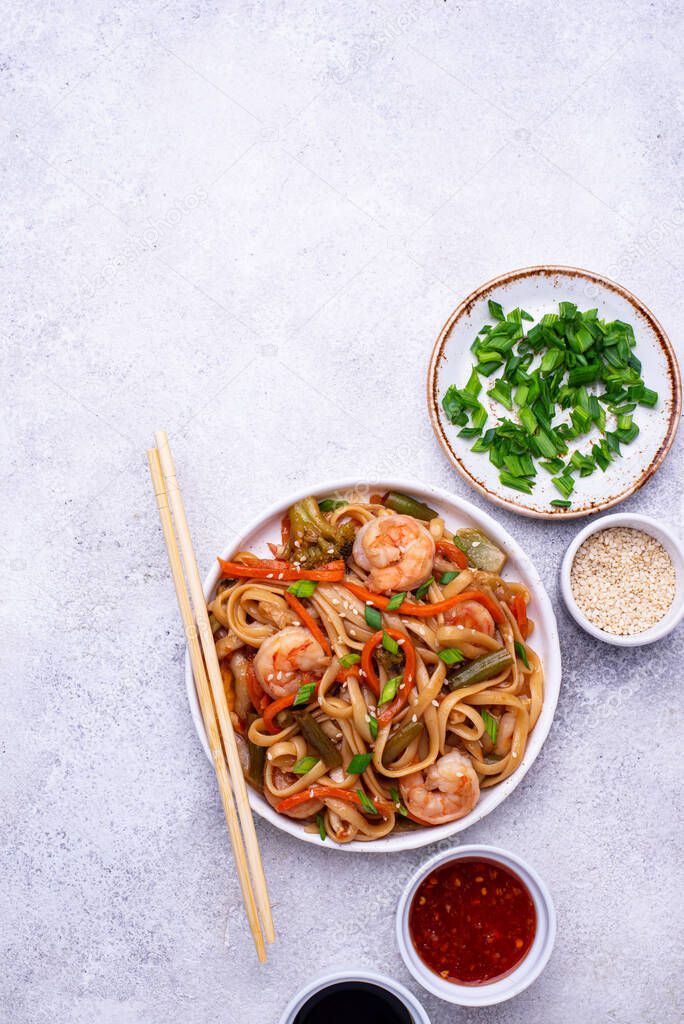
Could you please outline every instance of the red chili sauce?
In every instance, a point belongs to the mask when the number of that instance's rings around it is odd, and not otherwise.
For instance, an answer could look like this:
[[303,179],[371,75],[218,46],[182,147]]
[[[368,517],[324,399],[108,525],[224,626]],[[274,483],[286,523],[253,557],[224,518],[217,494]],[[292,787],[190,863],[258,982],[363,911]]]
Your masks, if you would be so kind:
[[435,869],[420,884],[412,900],[409,912],[409,930],[414,947],[428,968],[448,981],[468,985],[487,984],[510,973],[528,953],[536,933],[536,912],[530,892],[518,876],[499,863],[487,860],[464,858],[454,860]]

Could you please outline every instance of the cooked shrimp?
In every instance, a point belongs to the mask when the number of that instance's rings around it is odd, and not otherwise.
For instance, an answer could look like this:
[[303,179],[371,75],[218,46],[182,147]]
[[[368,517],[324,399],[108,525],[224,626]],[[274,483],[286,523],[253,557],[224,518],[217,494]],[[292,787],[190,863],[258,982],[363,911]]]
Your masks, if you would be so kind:
[[[295,819],[305,819],[317,814],[323,807],[323,803],[317,799],[313,798],[281,813]],[[288,788],[300,779],[298,775],[284,771],[277,767],[273,767],[270,771],[270,780],[272,788],[276,790],[283,790]],[[268,787],[264,787],[264,795],[271,806],[275,808],[284,797],[274,795]]]
[[297,691],[304,673],[324,671],[329,661],[319,643],[306,628],[298,626],[290,626],[279,631],[264,641],[259,648],[253,662],[254,671],[263,689],[274,699],[293,694]]
[[478,778],[468,757],[457,751],[450,751],[427,768],[426,772],[416,772],[400,780],[400,789],[403,800],[410,814],[422,822],[432,825],[438,825],[459,819],[469,813],[477,803],[480,793]]
[[367,582],[369,589],[377,592],[406,591],[413,589],[427,580],[432,572],[435,553],[435,542],[428,529],[411,516],[397,514],[375,518],[363,525],[357,534],[353,548],[353,556],[358,565],[371,573]]
[[465,601],[452,607],[445,612],[445,621],[451,625],[459,625],[482,632],[493,638],[495,631],[495,625],[493,617],[483,605],[476,601]]
[[496,741],[494,745],[494,753],[498,756],[502,757],[510,751],[512,739],[516,723],[516,716],[515,712],[506,711],[502,716],[498,723],[496,735]]

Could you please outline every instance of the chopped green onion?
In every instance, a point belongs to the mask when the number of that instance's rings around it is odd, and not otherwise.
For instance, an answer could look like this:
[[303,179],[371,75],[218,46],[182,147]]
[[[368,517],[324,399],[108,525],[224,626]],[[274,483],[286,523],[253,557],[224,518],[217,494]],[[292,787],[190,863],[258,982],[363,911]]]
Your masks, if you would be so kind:
[[502,484],[510,488],[516,489],[524,493],[531,494],[532,492],[532,485],[527,479],[513,476],[509,472],[503,471],[499,474],[499,478]]
[[443,587],[449,583],[459,575],[459,571],[448,571],[444,572],[440,580],[440,583]]
[[345,655],[340,659],[340,666],[343,668],[348,668],[360,662],[362,657],[357,653],[353,652]]
[[649,407],[653,407],[657,404],[658,398],[658,393],[652,389],[644,388],[641,396],[639,399],[639,404]]
[[368,813],[377,815],[379,813],[375,805],[372,801],[361,788],[356,791],[363,808]]
[[446,665],[452,665],[458,662],[464,661],[465,657],[461,651],[457,648],[452,647],[450,648],[446,648],[438,652],[439,657]]
[[434,581],[434,577],[432,576],[415,591],[415,595],[418,600],[422,600],[428,592],[429,588]]
[[300,686],[299,688],[292,706],[297,707],[307,704],[314,693],[316,687],[316,683],[310,683]]
[[409,812],[401,799],[399,792],[396,787],[391,787],[390,790],[391,799],[400,815],[407,817]]
[[484,708],[481,713],[485,728],[485,729],[491,740],[494,744],[496,743],[498,723],[496,719]]
[[320,813],[316,815],[315,821],[318,827],[319,834],[321,841],[325,841],[327,836],[324,817]]
[[287,591],[296,597],[301,598],[306,598],[311,597],[316,589],[317,585],[316,581],[306,580],[297,580],[292,585],[287,588]]
[[365,604],[364,611],[365,621],[369,627],[375,630],[382,628],[382,616],[379,610],[375,607],[369,604]]
[[530,408],[523,404],[518,413],[521,424],[530,435],[534,434],[538,425],[536,417]]
[[563,508],[569,508],[572,506],[572,502],[568,500],[560,499],[554,499],[550,501],[550,505],[554,507]]
[[398,609],[403,603],[407,596],[406,592],[402,592],[394,595],[390,599],[386,607],[386,611],[392,611]]
[[490,315],[498,321],[504,321],[505,317],[502,306],[497,302],[490,299],[488,302],[488,307]]
[[370,735],[373,740],[377,739],[378,731],[378,722],[376,717],[372,715],[369,715],[369,723],[368,721]]
[[515,640],[514,645],[516,653],[523,662],[526,668],[530,669],[530,666],[525,646],[521,643]]
[[319,759],[312,756],[304,756],[295,763],[290,770],[295,774],[300,775],[306,775],[315,765],[319,763]]
[[348,504],[347,501],[333,499],[331,498],[327,498],[318,502],[320,510],[324,512],[333,511]]
[[398,675],[387,680],[383,687],[378,703],[380,706],[393,700],[396,695],[400,685],[403,680],[403,675]]
[[396,640],[385,631],[383,634],[382,643],[382,647],[389,652],[393,654],[399,654],[399,646]]
[[571,476],[567,476],[565,474],[552,478],[552,482],[561,493],[566,500],[574,489],[574,481]]
[[353,756],[346,769],[347,774],[352,775],[362,774],[366,769],[370,763],[373,757],[372,753],[367,753],[365,754],[356,754]]

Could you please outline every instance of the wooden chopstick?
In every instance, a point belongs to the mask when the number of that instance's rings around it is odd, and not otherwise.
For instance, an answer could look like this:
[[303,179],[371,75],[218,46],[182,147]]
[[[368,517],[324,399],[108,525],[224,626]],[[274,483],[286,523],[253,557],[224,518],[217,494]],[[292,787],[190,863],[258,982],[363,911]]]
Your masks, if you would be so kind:
[[254,894],[249,874],[247,858],[243,844],[229,776],[201,649],[189,599],[186,589],[181,560],[170,511],[157,448],[147,451],[151,475],[179,607],[185,631],[201,711],[205,726],[232,845],[244,903],[259,960],[265,962],[266,952]]
[[257,905],[266,941],[271,943],[276,939],[266,881],[255,828],[218,660],[200,576],[167,435],[162,430],[154,434],[169,503],[175,526],[208,675],[241,826]]

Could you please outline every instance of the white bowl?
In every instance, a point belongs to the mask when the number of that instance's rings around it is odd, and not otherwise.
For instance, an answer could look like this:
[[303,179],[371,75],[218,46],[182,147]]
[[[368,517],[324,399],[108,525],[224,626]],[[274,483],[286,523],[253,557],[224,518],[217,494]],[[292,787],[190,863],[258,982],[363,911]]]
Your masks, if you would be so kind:
[[[669,634],[684,617],[684,548],[680,539],[664,524],[648,516],[629,513],[619,513],[605,516],[593,522],[579,532],[566,551],[560,570],[561,588],[566,607],[577,623],[589,634],[609,644],[625,647],[635,647],[650,644]],[[629,528],[642,531],[652,536],[660,542],[670,556],[675,570],[676,582],[675,596],[671,605],[664,617],[649,629],[636,634],[621,636],[604,631],[589,620],[580,609],[573,595],[570,579],[571,568],[578,549],[589,536],[602,530],[616,527]]]
[[[374,480],[361,483],[357,479],[329,482],[285,497],[254,520],[222,556],[228,558],[237,550],[250,549],[271,557],[267,542],[279,539],[282,516],[291,504],[310,494],[320,497],[353,493],[365,501],[370,494],[394,490],[412,494],[426,502],[444,517],[448,527],[477,526],[508,553],[508,560],[503,575],[521,580],[532,593],[531,614],[537,625],[531,641],[543,663],[545,674],[545,698],[541,714],[529,739],[525,753],[517,770],[500,784],[484,791],[473,811],[461,819],[444,825],[393,834],[375,841],[338,844],[329,839],[322,843],[318,834],[305,833],[302,823],[276,812],[260,793],[248,786],[249,799],[253,810],[278,828],[302,841],[327,849],[369,853],[387,853],[422,847],[448,838],[482,819],[503,801],[522,780],[538,755],[551,726],[559,694],[561,675],[561,656],[554,611],[540,578],[530,559],[507,531],[489,515],[462,499],[456,499],[445,491],[405,480]],[[211,760],[195,688],[189,656],[186,651],[186,688],[194,724],[207,756]],[[219,568],[217,563],[204,580],[204,593],[209,599],[219,579]]]
[[286,1008],[278,1024],[292,1024],[298,1012],[312,995],[327,987],[347,981],[356,981],[367,982],[383,988],[398,998],[410,1013],[416,1024],[430,1024],[430,1020],[425,1010],[413,994],[401,984],[387,977],[370,970],[348,970],[327,972],[320,975],[296,994]]
[[[548,889],[536,872],[518,856],[499,848],[483,845],[466,845],[437,854],[418,869],[409,882],[399,902],[396,918],[396,935],[402,958],[413,977],[427,990],[445,1001],[464,1006],[478,1007],[492,1005],[505,1001],[519,994],[535,981],[547,964],[554,945],[556,932],[556,914]],[[519,876],[527,887],[534,902],[537,920],[535,937],[528,953],[511,973],[497,981],[481,985],[461,985],[444,979],[429,969],[417,953],[410,937],[408,921],[411,902],[420,883],[437,867],[452,861],[465,858],[479,858],[498,862]]]

